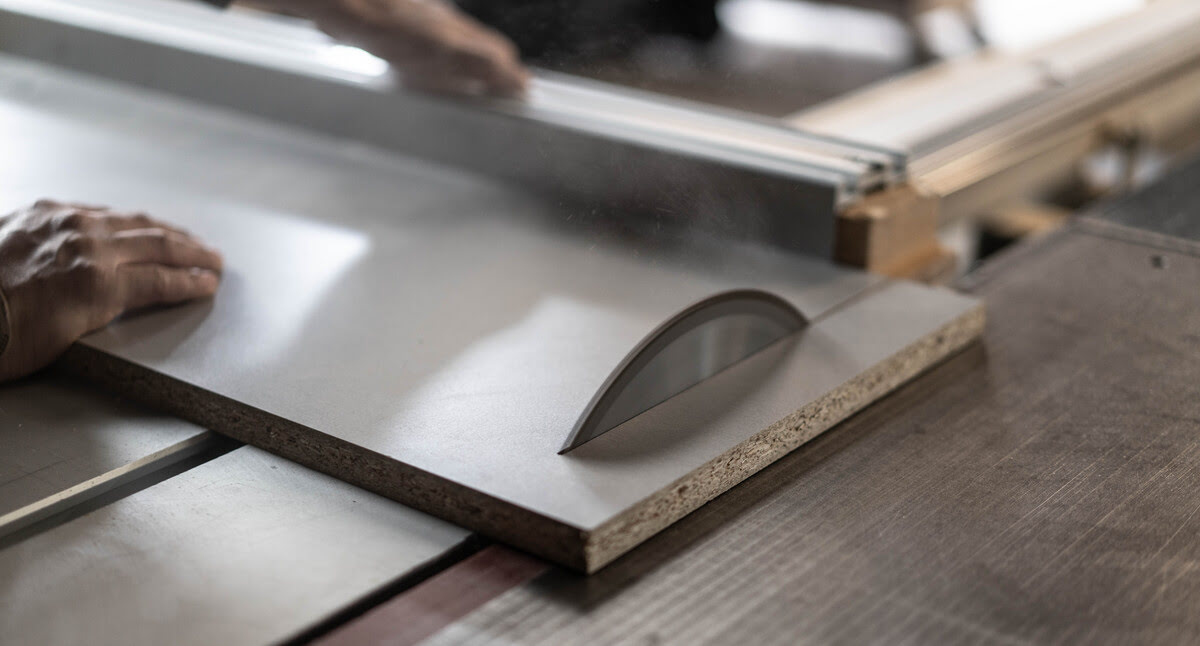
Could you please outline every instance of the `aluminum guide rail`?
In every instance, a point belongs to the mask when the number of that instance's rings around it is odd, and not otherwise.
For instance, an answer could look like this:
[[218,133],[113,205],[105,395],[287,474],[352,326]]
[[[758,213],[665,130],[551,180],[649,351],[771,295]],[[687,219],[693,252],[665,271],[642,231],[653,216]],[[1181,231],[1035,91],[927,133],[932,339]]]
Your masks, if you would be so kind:
[[223,13],[173,0],[0,0],[0,50],[266,117],[519,182],[626,213],[702,227],[731,238],[769,241],[782,247],[826,257],[833,251],[834,213],[850,200],[903,179],[904,156],[875,146],[861,146],[832,137],[803,133],[765,120],[549,73],[536,80],[528,101],[441,99],[398,91],[383,63],[355,49],[334,45],[306,24],[278,20],[248,11]]
[[[1200,4],[1190,0],[1160,0],[1132,13],[1054,43],[1020,54],[986,53],[970,59],[947,62],[843,97],[795,115],[787,121],[799,127],[836,136],[848,136],[909,151],[909,178],[945,197],[1041,158],[1041,177],[1060,172],[1094,149],[1103,127],[1127,125],[1151,128],[1166,148],[1198,139],[1196,75],[1200,69]],[[1010,186],[987,194],[1014,197],[1021,188]]]

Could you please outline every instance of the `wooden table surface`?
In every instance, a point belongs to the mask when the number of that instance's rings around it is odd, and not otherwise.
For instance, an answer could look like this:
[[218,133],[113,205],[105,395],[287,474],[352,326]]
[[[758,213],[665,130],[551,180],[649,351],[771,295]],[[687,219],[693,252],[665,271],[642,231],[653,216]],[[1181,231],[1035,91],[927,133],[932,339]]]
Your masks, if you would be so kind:
[[[575,575],[499,546],[489,547],[325,636],[324,643],[756,643],[1181,643],[1200,639],[1200,328],[1200,243],[1161,235],[1162,209],[1181,209],[1190,223],[1198,220],[1185,199],[1134,197],[1046,238],[1005,253],[968,278],[965,289],[986,298],[990,315],[984,340],[701,509],[590,579]],[[1200,232],[1176,222],[1169,233]],[[1141,231],[1111,222],[1151,223]]]

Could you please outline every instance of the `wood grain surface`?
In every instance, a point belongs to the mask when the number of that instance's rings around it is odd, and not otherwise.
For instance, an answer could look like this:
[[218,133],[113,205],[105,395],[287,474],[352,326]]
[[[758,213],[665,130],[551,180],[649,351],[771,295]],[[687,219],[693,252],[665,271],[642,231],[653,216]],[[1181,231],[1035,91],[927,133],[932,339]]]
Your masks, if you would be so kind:
[[1200,638],[1200,576],[1200,336],[1200,246],[1184,244],[1172,250],[1124,240],[1111,227],[1101,235],[1077,227],[1006,255],[975,276],[970,287],[988,300],[989,322],[983,345],[976,345],[714,501],[597,575],[587,578],[556,569],[511,590],[433,636],[429,643],[915,643],[1188,643]]

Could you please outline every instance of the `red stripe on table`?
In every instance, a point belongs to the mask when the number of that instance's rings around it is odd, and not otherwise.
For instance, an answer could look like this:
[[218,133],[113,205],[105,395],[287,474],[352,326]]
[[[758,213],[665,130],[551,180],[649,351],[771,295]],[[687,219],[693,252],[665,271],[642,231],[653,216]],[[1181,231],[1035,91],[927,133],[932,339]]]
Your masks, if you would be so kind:
[[550,567],[547,563],[499,545],[492,545],[366,613],[315,642],[321,646],[361,646],[379,644],[402,646],[416,644],[458,620],[505,592],[533,578]]

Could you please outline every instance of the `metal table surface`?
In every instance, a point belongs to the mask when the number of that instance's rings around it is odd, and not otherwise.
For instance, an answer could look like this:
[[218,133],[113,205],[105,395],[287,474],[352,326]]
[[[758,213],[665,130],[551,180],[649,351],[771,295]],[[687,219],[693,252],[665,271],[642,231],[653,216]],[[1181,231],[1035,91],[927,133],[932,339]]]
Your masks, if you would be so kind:
[[0,537],[12,528],[12,515],[32,504],[96,478],[102,478],[151,456],[159,456],[181,445],[202,443],[205,430],[164,414],[154,414],[98,393],[84,385],[43,377],[36,377],[0,390],[0,498]]
[[0,644],[261,644],[290,639],[378,590],[415,573],[460,544],[468,532],[251,447],[240,447],[191,469],[0,550]]
[[1130,227],[1165,236],[1200,241],[1200,219],[1197,215],[1197,207],[1200,203],[1200,161],[1194,161],[1177,169],[1148,188],[1119,198],[1098,207],[1090,215],[1091,219]]
[[[576,641],[855,643],[1147,641],[1183,641],[1200,633],[1200,621],[1192,615],[1200,590],[1190,573],[1200,556],[1194,495],[1200,451],[1194,436],[1200,414],[1199,245],[1093,221],[1008,255],[974,278],[970,289],[986,298],[994,315],[986,340],[702,509],[602,573],[588,580],[502,548],[490,547],[326,636],[331,643],[402,642],[401,629],[415,617],[427,620],[411,639],[564,643]],[[204,181],[223,181],[232,195],[255,193],[264,182],[282,189],[267,201],[280,210],[303,208],[322,187],[289,184],[296,167],[276,167],[248,174],[217,168]],[[436,177],[437,189],[459,188],[463,199],[498,198],[509,208],[536,208],[536,202],[479,181]],[[166,490],[151,488],[100,515],[79,520],[104,525]],[[383,209],[346,179],[347,210]],[[1152,220],[1122,209],[1143,209],[1134,200],[1101,215],[1125,223]],[[67,524],[36,538],[66,544],[81,525]],[[77,185],[102,197],[120,198],[122,185]],[[33,198],[41,185],[8,185],[9,196]],[[426,172],[401,162],[389,162],[378,174]],[[1180,195],[1169,208],[1187,212],[1187,180],[1176,180]],[[198,143],[180,132],[161,143],[186,149]],[[372,151],[347,149],[345,154],[383,165]],[[308,139],[291,144],[307,156],[319,147]],[[1184,233],[1164,215],[1159,231]],[[431,194],[418,191],[417,202],[433,202]],[[17,572],[21,557],[6,555]],[[131,121],[161,109],[152,105]]]
[[[354,148],[351,144],[28,62],[0,57],[0,134],[14,152],[0,180],[0,190],[17,205],[45,195],[147,210],[199,235],[224,253],[223,287],[215,298],[112,323],[79,344],[156,373],[151,379],[88,373],[119,392],[456,523],[577,567],[593,569],[975,336],[983,322],[976,302],[946,290],[891,280],[805,257],[703,237],[636,230],[630,222],[578,214],[541,197],[419,160]],[[563,457],[556,450],[615,364],[654,326],[703,297],[736,288],[767,289],[794,304],[813,321],[793,344],[737,375],[713,380]],[[738,459],[717,477],[680,481],[804,407],[794,437],[768,441],[760,463]],[[192,386],[191,395],[166,391],[168,378]],[[219,396],[237,404],[177,406]],[[681,492],[658,508],[658,491]],[[654,522],[624,524],[643,511]],[[87,363],[69,354],[64,364]],[[251,418],[258,411],[279,421]]]
[[[716,244],[701,237],[678,243],[702,269],[691,275],[673,268],[666,253],[629,260],[622,272],[606,271],[638,250],[624,250],[620,256],[603,241],[633,234],[600,231],[589,242],[545,199],[434,165],[56,70],[44,65],[0,57],[0,130],[14,153],[0,160],[0,192],[14,207],[44,196],[147,208],[216,242],[226,253],[224,300],[197,303],[122,322],[89,338],[130,342],[156,360],[176,361],[189,354],[185,346],[200,334],[193,325],[164,329],[158,335],[136,329],[157,317],[196,317],[196,322],[231,315],[204,333],[225,342],[230,351],[222,360],[209,348],[194,355],[241,380],[238,390],[268,384],[297,401],[313,390],[297,382],[348,366],[344,346],[362,359],[352,376],[317,396],[340,395],[342,408],[363,416],[378,413],[357,383],[375,376],[379,365],[398,365],[401,346],[379,331],[385,305],[397,323],[387,329],[400,339],[411,322],[394,276],[421,276],[426,286],[456,273],[485,272],[497,283],[508,277],[529,294],[529,304],[465,281],[454,299],[434,299],[443,309],[463,308],[438,331],[507,322],[503,308],[530,306],[513,313],[512,322],[585,309],[568,289],[565,297],[543,299],[540,288],[545,283],[576,277],[614,319],[637,333],[601,354],[611,337],[563,347],[599,353],[606,371],[666,311],[647,319],[621,323],[646,307],[660,308],[669,299],[709,293],[729,281],[776,275],[777,290],[788,295],[804,288],[801,305],[814,315],[835,310],[813,326],[832,325],[827,349],[847,347],[845,367],[883,351],[896,335],[924,334],[908,318],[941,317],[936,310],[911,308],[912,300],[935,290],[763,250],[742,253],[726,240]],[[51,527],[0,544],[0,641],[162,643],[175,630],[201,642],[254,643],[296,635],[453,550],[466,534],[464,531],[244,447]],[[358,340],[374,325],[380,342],[367,348],[343,341],[353,335],[329,330],[310,338],[313,322],[344,316],[360,323]],[[467,250],[475,262],[446,267],[448,240],[487,239]],[[311,361],[308,368],[261,372],[236,364],[248,358],[268,365],[296,359]],[[614,282],[651,290],[641,300],[604,297]],[[512,337],[497,337],[505,343],[466,343],[464,356],[512,347]],[[501,387],[538,393],[525,382],[515,383],[499,362],[493,373]],[[885,335],[862,323],[845,323],[849,310],[869,321],[889,318]],[[595,481],[608,487],[639,485],[640,480],[620,474]],[[610,504],[598,487],[574,506]],[[944,307],[975,307],[949,292],[938,299]],[[256,338],[229,343],[234,330],[260,329]],[[363,256],[386,262],[364,278]],[[362,514],[344,510],[347,500],[368,501]],[[347,314],[347,303],[371,303],[369,311]],[[545,237],[525,233],[535,222],[547,224]],[[269,310],[248,317],[243,305],[258,304]],[[490,318],[473,316],[479,303],[487,303]],[[379,392],[380,402],[396,404],[396,393]],[[774,390],[781,398],[795,395],[781,382]],[[358,292],[341,274],[360,276]],[[435,339],[425,338],[424,352],[435,352]],[[562,436],[556,435],[549,453],[552,460]],[[532,496],[564,493],[547,487]],[[856,304],[848,310],[836,310],[840,302]]]
[[1115,224],[1141,222],[1156,230],[1175,213],[1195,232],[1198,162],[1164,182],[1175,195],[1166,199],[1157,187],[1099,210],[1057,234],[1006,253],[967,279],[970,291],[987,299],[990,319],[984,341],[777,463],[592,578],[582,578],[498,546],[490,547],[325,637],[324,644],[415,643],[814,643],[1182,643],[1200,638],[1200,579],[1193,574],[1200,559],[1200,439],[1200,243]]

